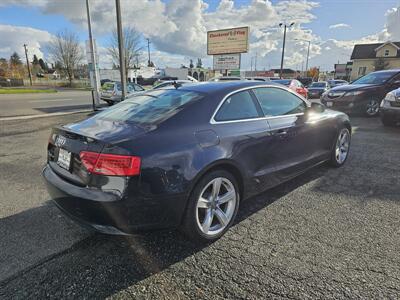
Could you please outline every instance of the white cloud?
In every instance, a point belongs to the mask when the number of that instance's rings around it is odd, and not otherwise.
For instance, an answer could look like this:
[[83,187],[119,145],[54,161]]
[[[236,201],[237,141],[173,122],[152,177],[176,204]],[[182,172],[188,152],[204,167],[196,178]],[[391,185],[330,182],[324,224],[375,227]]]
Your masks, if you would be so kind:
[[400,41],[400,5],[398,8],[394,8],[387,11],[386,15],[386,23],[385,28],[381,35],[382,38],[386,40],[396,41]]
[[0,34],[1,38],[0,43],[0,57],[8,58],[15,50],[20,56],[24,61],[25,55],[23,44],[27,44],[28,53],[28,57],[31,61],[34,54],[36,54],[39,58],[43,57],[43,47],[51,38],[51,34],[46,31],[36,29],[29,27],[20,26],[4,25],[0,25]]
[[[215,11],[207,11],[208,5],[202,0],[170,0],[164,2],[160,0],[121,0],[123,25],[133,26],[145,36],[150,38],[153,46],[152,58],[158,66],[174,66],[187,65],[190,58],[202,57],[205,64],[211,65],[212,59],[206,56],[206,31],[210,30],[240,26],[250,26],[250,53],[242,55],[242,68],[249,68],[252,56],[258,55],[258,65],[260,69],[279,66],[283,31],[278,25],[281,22],[295,22],[294,26],[287,33],[287,42],[285,52],[285,67],[300,68],[305,59],[308,46],[307,42],[294,40],[299,39],[311,41],[310,56],[310,66],[318,66],[331,70],[335,62],[348,60],[355,43],[361,43],[391,40],[400,41],[400,10],[395,8],[386,12],[386,25],[382,31],[356,40],[346,41],[332,39],[324,41],[310,30],[303,28],[316,18],[312,10],[320,4],[306,0],[289,0],[273,3],[269,0],[253,0],[238,7],[230,0],[221,0]],[[28,5],[36,7],[45,14],[60,14],[75,25],[77,30],[87,32],[85,1],[72,0],[2,0],[0,6],[11,4],[16,5]],[[91,10],[95,37],[99,39],[110,33],[115,25],[115,2],[108,0],[91,0]],[[19,34],[11,37],[2,35],[0,42],[0,54],[14,47],[21,49]],[[33,45],[34,51],[41,51],[42,44],[50,39],[50,34],[44,31],[36,30],[40,33],[32,34],[29,43]],[[100,55],[102,65],[111,65],[109,57],[101,44]],[[328,26],[332,29],[351,28],[348,24],[341,23]]]
[[334,24],[329,26],[329,29],[339,29],[350,28],[352,27],[348,24],[342,23],[337,23],[339,24]]

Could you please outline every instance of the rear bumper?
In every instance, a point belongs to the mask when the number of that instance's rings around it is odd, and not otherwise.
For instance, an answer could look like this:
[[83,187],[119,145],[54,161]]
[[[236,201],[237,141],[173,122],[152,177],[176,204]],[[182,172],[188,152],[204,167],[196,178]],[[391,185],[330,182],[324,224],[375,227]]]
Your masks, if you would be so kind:
[[76,186],[66,181],[53,171],[48,164],[41,172],[46,182],[47,189],[57,207],[72,219],[85,227],[89,227],[98,231],[108,234],[128,234],[146,230],[176,227],[180,222],[186,201],[183,196],[170,198],[162,197],[148,197],[140,196],[132,197],[129,195],[119,196],[113,193]]

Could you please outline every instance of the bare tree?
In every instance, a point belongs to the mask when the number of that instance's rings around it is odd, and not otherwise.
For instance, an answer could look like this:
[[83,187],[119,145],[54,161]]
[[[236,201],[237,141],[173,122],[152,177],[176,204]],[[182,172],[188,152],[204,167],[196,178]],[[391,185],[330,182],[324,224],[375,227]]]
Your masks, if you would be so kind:
[[49,42],[48,51],[53,60],[60,63],[63,69],[66,71],[68,78],[70,86],[72,86],[72,81],[74,77],[74,72],[75,68],[79,65],[83,58],[83,53],[82,49],[80,45],[78,36],[74,33],[67,30],[64,30],[57,33],[51,41]]
[[[141,38],[140,34],[132,27],[127,27],[123,29],[123,35],[125,55],[125,62],[126,76],[128,79],[128,70],[138,66],[135,65],[138,64],[138,58],[140,55],[143,48],[141,44]],[[108,49],[107,49],[113,60],[113,64],[119,68],[120,61],[119,58],[118,37],[116,29],[112,33],[112,35]]]

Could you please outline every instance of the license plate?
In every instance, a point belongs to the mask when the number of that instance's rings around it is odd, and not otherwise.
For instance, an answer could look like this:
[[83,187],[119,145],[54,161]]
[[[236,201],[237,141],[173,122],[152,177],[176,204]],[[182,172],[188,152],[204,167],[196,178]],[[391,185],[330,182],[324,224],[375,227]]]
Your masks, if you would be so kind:
[[69,170],[70,166],[71,156],[71,152],[68,151],[64,149],[60,148],[59,151],[59,153],[57,163],[59,166],[67,170]]
[[332,107],[333,106],[333,102],[326,102],[326,106],[328,107]]

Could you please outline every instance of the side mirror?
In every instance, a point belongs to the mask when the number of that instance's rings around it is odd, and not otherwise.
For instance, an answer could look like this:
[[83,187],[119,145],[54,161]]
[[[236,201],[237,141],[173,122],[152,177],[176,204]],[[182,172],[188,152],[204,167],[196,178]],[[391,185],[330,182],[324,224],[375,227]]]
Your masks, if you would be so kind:
[[312,102],[310,107],[309,110],[313,112],[321,113],[325,111],[326,108],[325,105],[321,104],[322,103]]

